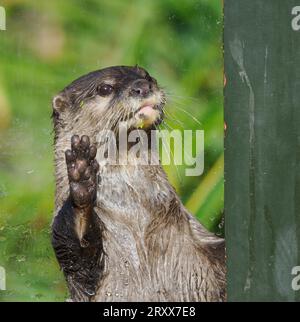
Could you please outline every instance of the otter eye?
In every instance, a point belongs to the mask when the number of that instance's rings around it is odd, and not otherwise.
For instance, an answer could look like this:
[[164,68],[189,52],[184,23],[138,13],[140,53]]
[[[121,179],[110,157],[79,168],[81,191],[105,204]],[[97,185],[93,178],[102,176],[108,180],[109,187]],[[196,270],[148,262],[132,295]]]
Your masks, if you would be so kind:
[[98,86],[97,91],[100,96],[105,96],[109,95],[113,92],[113,88],[112,86],[107,84],[103,84],[103,85]]

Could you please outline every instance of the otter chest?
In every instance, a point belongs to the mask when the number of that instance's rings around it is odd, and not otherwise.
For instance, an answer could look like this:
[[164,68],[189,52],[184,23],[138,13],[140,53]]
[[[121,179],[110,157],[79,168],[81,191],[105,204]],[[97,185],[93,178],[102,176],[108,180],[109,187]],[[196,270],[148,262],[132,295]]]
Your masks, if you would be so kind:
[[169,188],[164,181],[159,176],[151,175],[149,173],[149,167],[119,166],[105,166],[100,168],[97,180],[98,184],[97,191],[97,205],[104,210],[124,212],[128,212],[132,213],[136,212],[140,213],[143,208],[152,213],[160,209],[161,205],[167,201],[169,197]]

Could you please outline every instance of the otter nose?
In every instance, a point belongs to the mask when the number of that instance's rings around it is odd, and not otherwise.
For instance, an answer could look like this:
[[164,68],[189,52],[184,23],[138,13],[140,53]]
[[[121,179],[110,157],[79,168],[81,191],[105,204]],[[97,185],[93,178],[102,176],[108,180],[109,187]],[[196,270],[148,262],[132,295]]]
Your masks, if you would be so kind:
[[138,80],[134,82],[132,86],[131,93],[135,96],[145,97],[148,96],[151,90],[151,84],[146,80]]

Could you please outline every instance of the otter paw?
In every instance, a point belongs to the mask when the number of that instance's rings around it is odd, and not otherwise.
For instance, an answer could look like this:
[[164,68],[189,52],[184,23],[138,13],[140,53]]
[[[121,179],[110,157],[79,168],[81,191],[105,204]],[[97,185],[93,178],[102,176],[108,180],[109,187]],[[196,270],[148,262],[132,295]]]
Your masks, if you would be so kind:
[[90,145],[90,140],[88,136],[84,135],[80,138],[77,134],[71,137],[71,150],[66,150],[65,154],[70,188],[70,196],[75,206],[82,208],[92,206],[96,197],[96,189],[97,185],[96,182],[97,173],[99,169],[99,165],[95,158],[96,157],[97,149],[95,145]]

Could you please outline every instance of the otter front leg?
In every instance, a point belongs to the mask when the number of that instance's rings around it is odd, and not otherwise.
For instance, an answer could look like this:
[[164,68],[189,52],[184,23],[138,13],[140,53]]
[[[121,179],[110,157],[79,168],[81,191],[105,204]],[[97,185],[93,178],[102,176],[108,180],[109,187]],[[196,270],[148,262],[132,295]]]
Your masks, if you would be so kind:
[[99,166],[95,158],[97,150],[95,146],[90,146],[90,142],[88,136],[82,136],[81,140],[76,134],[71,140],[71,149],[65,152],[70,188],[70,193],[69,197],[55,218],[53,224],[52,243],[58,260],[67,280],[72,299],[76,301],[88,301],[95,293],[98,281],[103,270],[104,260],[102,242],[102,223],[93,210],[96,198],[96,176],[99,169]]
[[87,240],[85,235],[92,222],[93,213],[93,209],[96,197],[96,188],[97,184],[96,176],[99,169],[99,166],[95,158],[97,150],[94,145],[90,146],[90,141],[88,136],[82,136],[81,141],[78,135],[74,135],[71,140],[71,150],[67,150],[65,153],[70,187],[70,198],[74,206],[75,231],[82,247],[86,247]]

